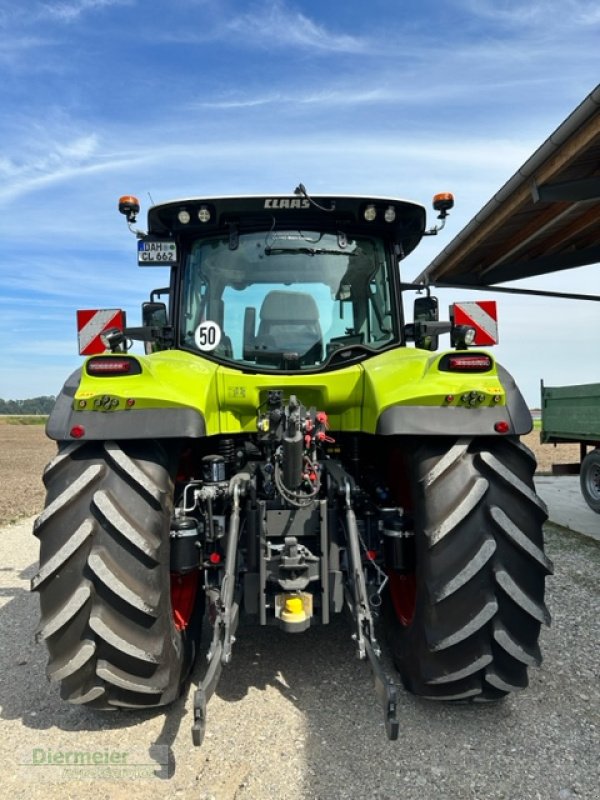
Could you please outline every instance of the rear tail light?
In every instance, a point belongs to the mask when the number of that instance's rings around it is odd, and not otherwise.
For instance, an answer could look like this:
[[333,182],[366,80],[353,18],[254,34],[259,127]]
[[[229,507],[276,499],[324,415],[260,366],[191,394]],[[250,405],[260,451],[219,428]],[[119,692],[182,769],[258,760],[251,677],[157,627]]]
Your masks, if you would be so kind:
[[95,377],[125,375],[133,375],[141,373],[141,368],[139,362],[135,359],[131,358],[107,357],[97,357],[89,360],[86,366],[87,374]]
[[493,368],[493,360],[488,354],[474,353],[463,353],[459,354],[447,354],[442,357],[439,364],[440,371],[465,372],[486,372]]
[[491,359],[487,357],[455,356],[454,357],[450,357],[449,362],[450,369],[457,370],[490,369],[491,365]]

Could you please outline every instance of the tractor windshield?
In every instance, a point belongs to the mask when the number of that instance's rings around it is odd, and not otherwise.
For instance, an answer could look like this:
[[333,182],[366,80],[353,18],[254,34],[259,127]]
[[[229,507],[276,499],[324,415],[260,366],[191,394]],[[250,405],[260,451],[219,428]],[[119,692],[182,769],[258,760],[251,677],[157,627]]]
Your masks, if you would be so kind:
[[336,350],[344,354],[351,345],[354,353],[376,351],[398,342],[398,324],[389,281],[390,260],[384,241],[375,237],[348,238],[345,234],[278,230],[208,239],[198,239],[193,245],[185,267],[183,287],[180,339],[182,346],[200,351],[221,361],[257,369],[315,370],[326,363],[334,363]]

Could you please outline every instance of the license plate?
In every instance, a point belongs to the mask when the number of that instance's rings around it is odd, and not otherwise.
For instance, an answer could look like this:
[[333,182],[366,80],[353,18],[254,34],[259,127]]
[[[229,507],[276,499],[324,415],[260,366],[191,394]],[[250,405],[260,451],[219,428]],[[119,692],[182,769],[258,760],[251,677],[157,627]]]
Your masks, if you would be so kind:
[[168,265],[177,263],[177,247],[175,243],[171,241],[152,241],[140,240],[138,243],[138,265]]

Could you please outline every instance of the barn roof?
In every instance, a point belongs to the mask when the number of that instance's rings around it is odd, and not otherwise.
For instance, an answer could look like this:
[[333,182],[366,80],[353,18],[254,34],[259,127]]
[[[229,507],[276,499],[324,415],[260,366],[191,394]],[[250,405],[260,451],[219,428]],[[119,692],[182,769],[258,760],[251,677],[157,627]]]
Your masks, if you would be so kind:
[[506,282],[600,262],[600,85],[598,85],[416,279],[416,282],[447,283],[477,287]]

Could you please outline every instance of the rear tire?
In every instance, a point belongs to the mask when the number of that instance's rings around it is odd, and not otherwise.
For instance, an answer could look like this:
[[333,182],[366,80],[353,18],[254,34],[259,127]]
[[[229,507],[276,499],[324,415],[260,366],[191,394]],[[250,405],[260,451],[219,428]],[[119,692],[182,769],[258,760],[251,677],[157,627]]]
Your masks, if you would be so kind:
[[412,467],[416,549],[415,604],[411,620],[398,613],[399,602],[389,595],[386,604],[386,622],[395,662],[406,687],[415,694],[438,700],[495,700],[528,685],[527,667],[541,663],[538,641],[541,624],[551,622],[544,600],[544,577],[552,572],[552,564],[544,554],[542,525],[547,517],[545,506],[533,489],[534,455],[516,439],[464,439],[455,440],[435,439],[420,446],[414,454]]
[[167,704],[179,695],[192,655],[191,632],[181,632],[175,626],[171,608],[169,558],[169,534],[173,497],[168,454],[157,441],[124,443],[100,442],[63,444],[43,475],[48,494],[45,509],[36,521],[34,531],[40,540],[40,570],[32,581],[32,589],[40,593],[41,621],[36,638],[45,641],[49,652],[48,678],[61,684],[61,696],[68,701],[100,709],[153,707]]
[[584,498],[591,509],[596,513],[600,513],[600,449],[596,449],[587,454],[581,464],[580,479],[581,490]]

